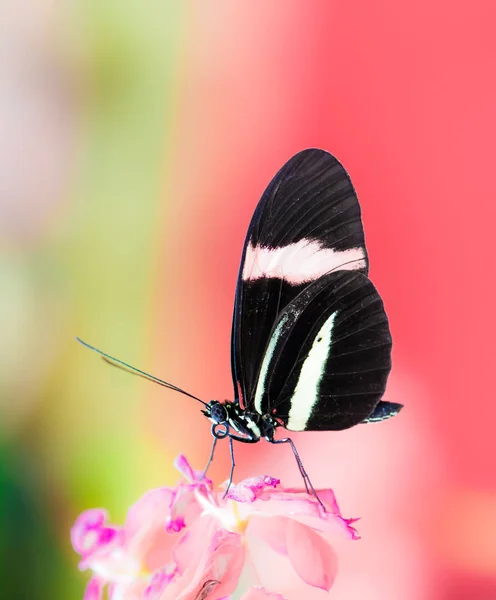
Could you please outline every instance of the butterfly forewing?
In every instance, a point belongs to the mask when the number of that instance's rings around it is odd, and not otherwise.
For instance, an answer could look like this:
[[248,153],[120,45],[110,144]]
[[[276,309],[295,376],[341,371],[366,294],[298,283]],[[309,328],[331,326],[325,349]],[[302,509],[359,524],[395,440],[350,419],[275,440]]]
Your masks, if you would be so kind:
[[368,267],[360,209],[355,191],[345,169],[332,155],[322,150],[308,149],[294,156],[280,169],[263,194],[250,224],[244,246],[236,293],[232,333],[232,369],[236,397],[249,409],[253,407],[255,391],[265,350],[279,316],[288,305],[311,284],[333,270],[351,270],[367,273]]

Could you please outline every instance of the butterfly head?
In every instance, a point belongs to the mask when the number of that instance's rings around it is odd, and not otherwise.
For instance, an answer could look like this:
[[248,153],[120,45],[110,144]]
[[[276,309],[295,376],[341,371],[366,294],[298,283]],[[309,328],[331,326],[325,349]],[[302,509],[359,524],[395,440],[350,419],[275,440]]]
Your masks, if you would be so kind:
[[229,417],[228,412],[224,404],[215,400],[211,400],[208,404],[205,410],[201,412],[214,423],[223,423],[227,422]]

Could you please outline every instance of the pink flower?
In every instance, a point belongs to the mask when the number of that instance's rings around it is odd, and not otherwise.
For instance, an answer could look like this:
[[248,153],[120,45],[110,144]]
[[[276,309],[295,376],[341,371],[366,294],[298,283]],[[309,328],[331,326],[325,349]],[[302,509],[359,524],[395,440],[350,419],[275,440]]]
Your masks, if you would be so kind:
[[285,600],[283,596],[279,594],[267,592],[264,588],[258,586],[250,588],[246,594],[244,594],[241,600]]
[[[318,491],[325,508],[325,512],[315,498],[300,490],[281,488],[277,479],[267,476],[249,478],[232,487],[225,500],[222,491],[214,491],[211,481],[194,472],[185,458],[181,455],[176,461],[176,466],[185,479],[174,488],[161,488],[149,491],[130,509],[123,527],[108,525],[106,511],[98,509],[86,511],[77,519],[71,534],[74,549],[81,555],[80,569],[90,569],[93,573],[85,593],[85,600],[100,600],[107,585],[110,600],[168,600],[227,599],[237,588],[240,579],[256,584],[264,584],[263,577],[257,574],[257,564],[264,560],[264,548],[270,548],[283,557],[287,568],[292,570],[309,586],[330,590],[336,573],[336,558],[330,542],[331,536],[337,534],[353,539],[358,537],[350,519],[344,519],[341,515],[332,490]],[[282,596],[268,592],[259,587],[251,587],[242,600],[284,600]]]

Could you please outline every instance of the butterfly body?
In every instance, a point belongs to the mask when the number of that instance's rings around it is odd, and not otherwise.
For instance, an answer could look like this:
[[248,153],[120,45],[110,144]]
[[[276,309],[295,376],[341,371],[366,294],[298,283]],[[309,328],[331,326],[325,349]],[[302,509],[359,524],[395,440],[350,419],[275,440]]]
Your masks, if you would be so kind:
[[271,442],[273,438],[275,430],[280,424],[275,418],[267,414],[263,415],[256,412],[250,412],[241,407],[237,401],[229,401],[222,403],[214,400],[209,403],[207,407],[203,412],[212,422],[212,433],[215,438],[220,439],[228,437],[240,442],[249,443],[255,443],[264,438]]

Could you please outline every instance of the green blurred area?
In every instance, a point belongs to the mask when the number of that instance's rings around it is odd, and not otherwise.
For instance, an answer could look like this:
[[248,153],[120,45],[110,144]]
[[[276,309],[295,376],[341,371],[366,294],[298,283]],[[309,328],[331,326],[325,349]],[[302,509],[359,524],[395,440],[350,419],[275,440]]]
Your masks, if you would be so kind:
[[[56,62],[63,56],[65,84],[71,88],[74,148],[72,181],[58,202],[53,218],[40,226],[41,234],[33,241],[4,239],[1,265],[3,350],[0,354],[1,423],[0,428],[0,597],[21,599],[80,598],[87,578],[76,570],[78,558],[70,547],[69,527],[82,509],[103,505],[110,510],[115,521],[122,520],[128,507],[148,485],[153,464],[137,428],[140,394],[131,378],[109,373],[100,360],[75,342],[75,334],[110,352],[117,349],[122,358],[144,359],[153,324],[149,311],[159,269],[158,250],[167,159],[174,135],[177,83],[180,72],[179,42],[183,18],[180,2],[131,2],[93,1],[73,4],[57,27],[64,32],[57,44]],[[48,13],[54,8],[47,1],[45,9]]]

